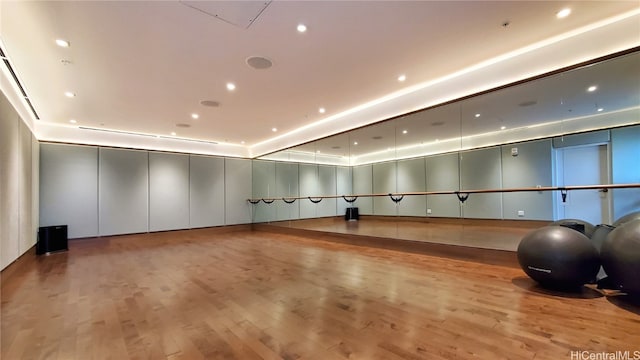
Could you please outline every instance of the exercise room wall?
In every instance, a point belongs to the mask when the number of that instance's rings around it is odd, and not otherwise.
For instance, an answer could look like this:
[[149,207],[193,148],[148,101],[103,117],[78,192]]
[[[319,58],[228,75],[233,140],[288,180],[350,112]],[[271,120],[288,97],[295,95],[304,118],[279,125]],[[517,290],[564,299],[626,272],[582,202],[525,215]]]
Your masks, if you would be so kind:
[[[612,183],[640,183],[640,126],[611,129],[612,171]],[[613,220],[631,212],[640,210],[640,189],[617,189],[613,190]]]
[[37,241],[38,207],[38,166],[39,162],[38,143],[28,128],[5,96],[0,91],[0,235],[0,270],[5,268],[33,246]]
[[41,144],[40,226],[64,224],[69,225],[69,238],[76,238],[155,231],[250,223],[250,209],[245,200],[251,196],[251,161],[244,159],[228,159],[191,155],[58,144]]

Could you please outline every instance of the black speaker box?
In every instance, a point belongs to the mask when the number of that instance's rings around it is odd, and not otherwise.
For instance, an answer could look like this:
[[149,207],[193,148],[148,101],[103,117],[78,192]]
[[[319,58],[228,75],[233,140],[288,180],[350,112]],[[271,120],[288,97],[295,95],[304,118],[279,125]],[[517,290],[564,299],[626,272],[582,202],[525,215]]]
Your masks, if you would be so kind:
[[40,255],[43,254],[48,254],[53,252],[64,251],[68,250],[68,232],[67,225],[59,225],[55,226],[40,227],[38,233],[38,240],[36,246],[36,254]]

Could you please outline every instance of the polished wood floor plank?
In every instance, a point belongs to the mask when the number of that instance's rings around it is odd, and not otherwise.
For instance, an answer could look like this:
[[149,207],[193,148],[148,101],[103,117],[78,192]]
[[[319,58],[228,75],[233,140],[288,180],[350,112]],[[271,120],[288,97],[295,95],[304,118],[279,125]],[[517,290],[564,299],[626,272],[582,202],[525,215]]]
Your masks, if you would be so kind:
[[327,235],[313,237],[257,231],[220,232],[213,229],[196,230],[122,236],[70,241],[70,251],[28,261],[2,281],[0,352],[2,359],[399,359],[549,359],[570,358],[571,350],[596,351],[640,350],[640,307],[619,297],[606,297],[586,287],[581,293],[563,294],[541,289],[518,269],[324,240]]

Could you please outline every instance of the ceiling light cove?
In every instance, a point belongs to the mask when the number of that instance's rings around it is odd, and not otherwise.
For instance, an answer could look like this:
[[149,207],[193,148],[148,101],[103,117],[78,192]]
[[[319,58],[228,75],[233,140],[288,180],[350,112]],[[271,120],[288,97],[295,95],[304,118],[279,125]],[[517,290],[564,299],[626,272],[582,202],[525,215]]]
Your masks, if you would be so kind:
[[571,13],[571,9],[569,8],[565,8],[556,13],[556,17],[559,19],[560,19],[568,17]]
[[55,42],[58,46],[62,47],[67,48],[71,45],[70,44],[68,41],[61,39],[56,39]]
[[302,24],[298,24],[297,27],[297,31],[301,33],[303,33],[307,31],[307,29],[306,25]]
[[233,83],[230,82],[226,84],[226,88],[230,91],[232,91],[236,89],[236,85]]

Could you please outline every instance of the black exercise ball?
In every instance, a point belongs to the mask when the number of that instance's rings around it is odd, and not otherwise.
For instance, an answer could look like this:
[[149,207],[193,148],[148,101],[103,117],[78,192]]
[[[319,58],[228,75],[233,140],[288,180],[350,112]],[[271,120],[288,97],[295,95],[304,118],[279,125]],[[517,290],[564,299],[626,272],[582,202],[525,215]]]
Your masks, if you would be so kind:
[[[596,248],[598,252],[600,252],[602,245],[607,238],[610,232],[616,228],[614,226],[606,224],[600,224],[596,226],[595,225],[595,229],[591,237],[591,242]],[[597,281],[607,277],[606,270],[601,266],[598,273],[596,277]]]
[[577,219],[562,219],[549,224],[552,225],[556,225],[560,226],[567,227],[580,232],[590,238],[594,232],[595,228],[591,223],[581,220]]
[[602,265],[614,286],[625,292],[632,294],[640,294],[640,219],[636,219],[625,223],[615,229],[609,235],[602,245],[601,252]]
[[576,288],[594,280],[600,267],[600,262],[598,252],[587,236],[575,230],[561,226],[554,225],[540,228],[529,233],[521,241],[517,250],[519,264],[526,274],[543,286],[558,289],[568,289]]
[[638,219],[640,219],[640,211],[636,211],[638,212],[632,212],[627,214],[616,220],[613,224],[613,226],[619,226],[625,223]]

